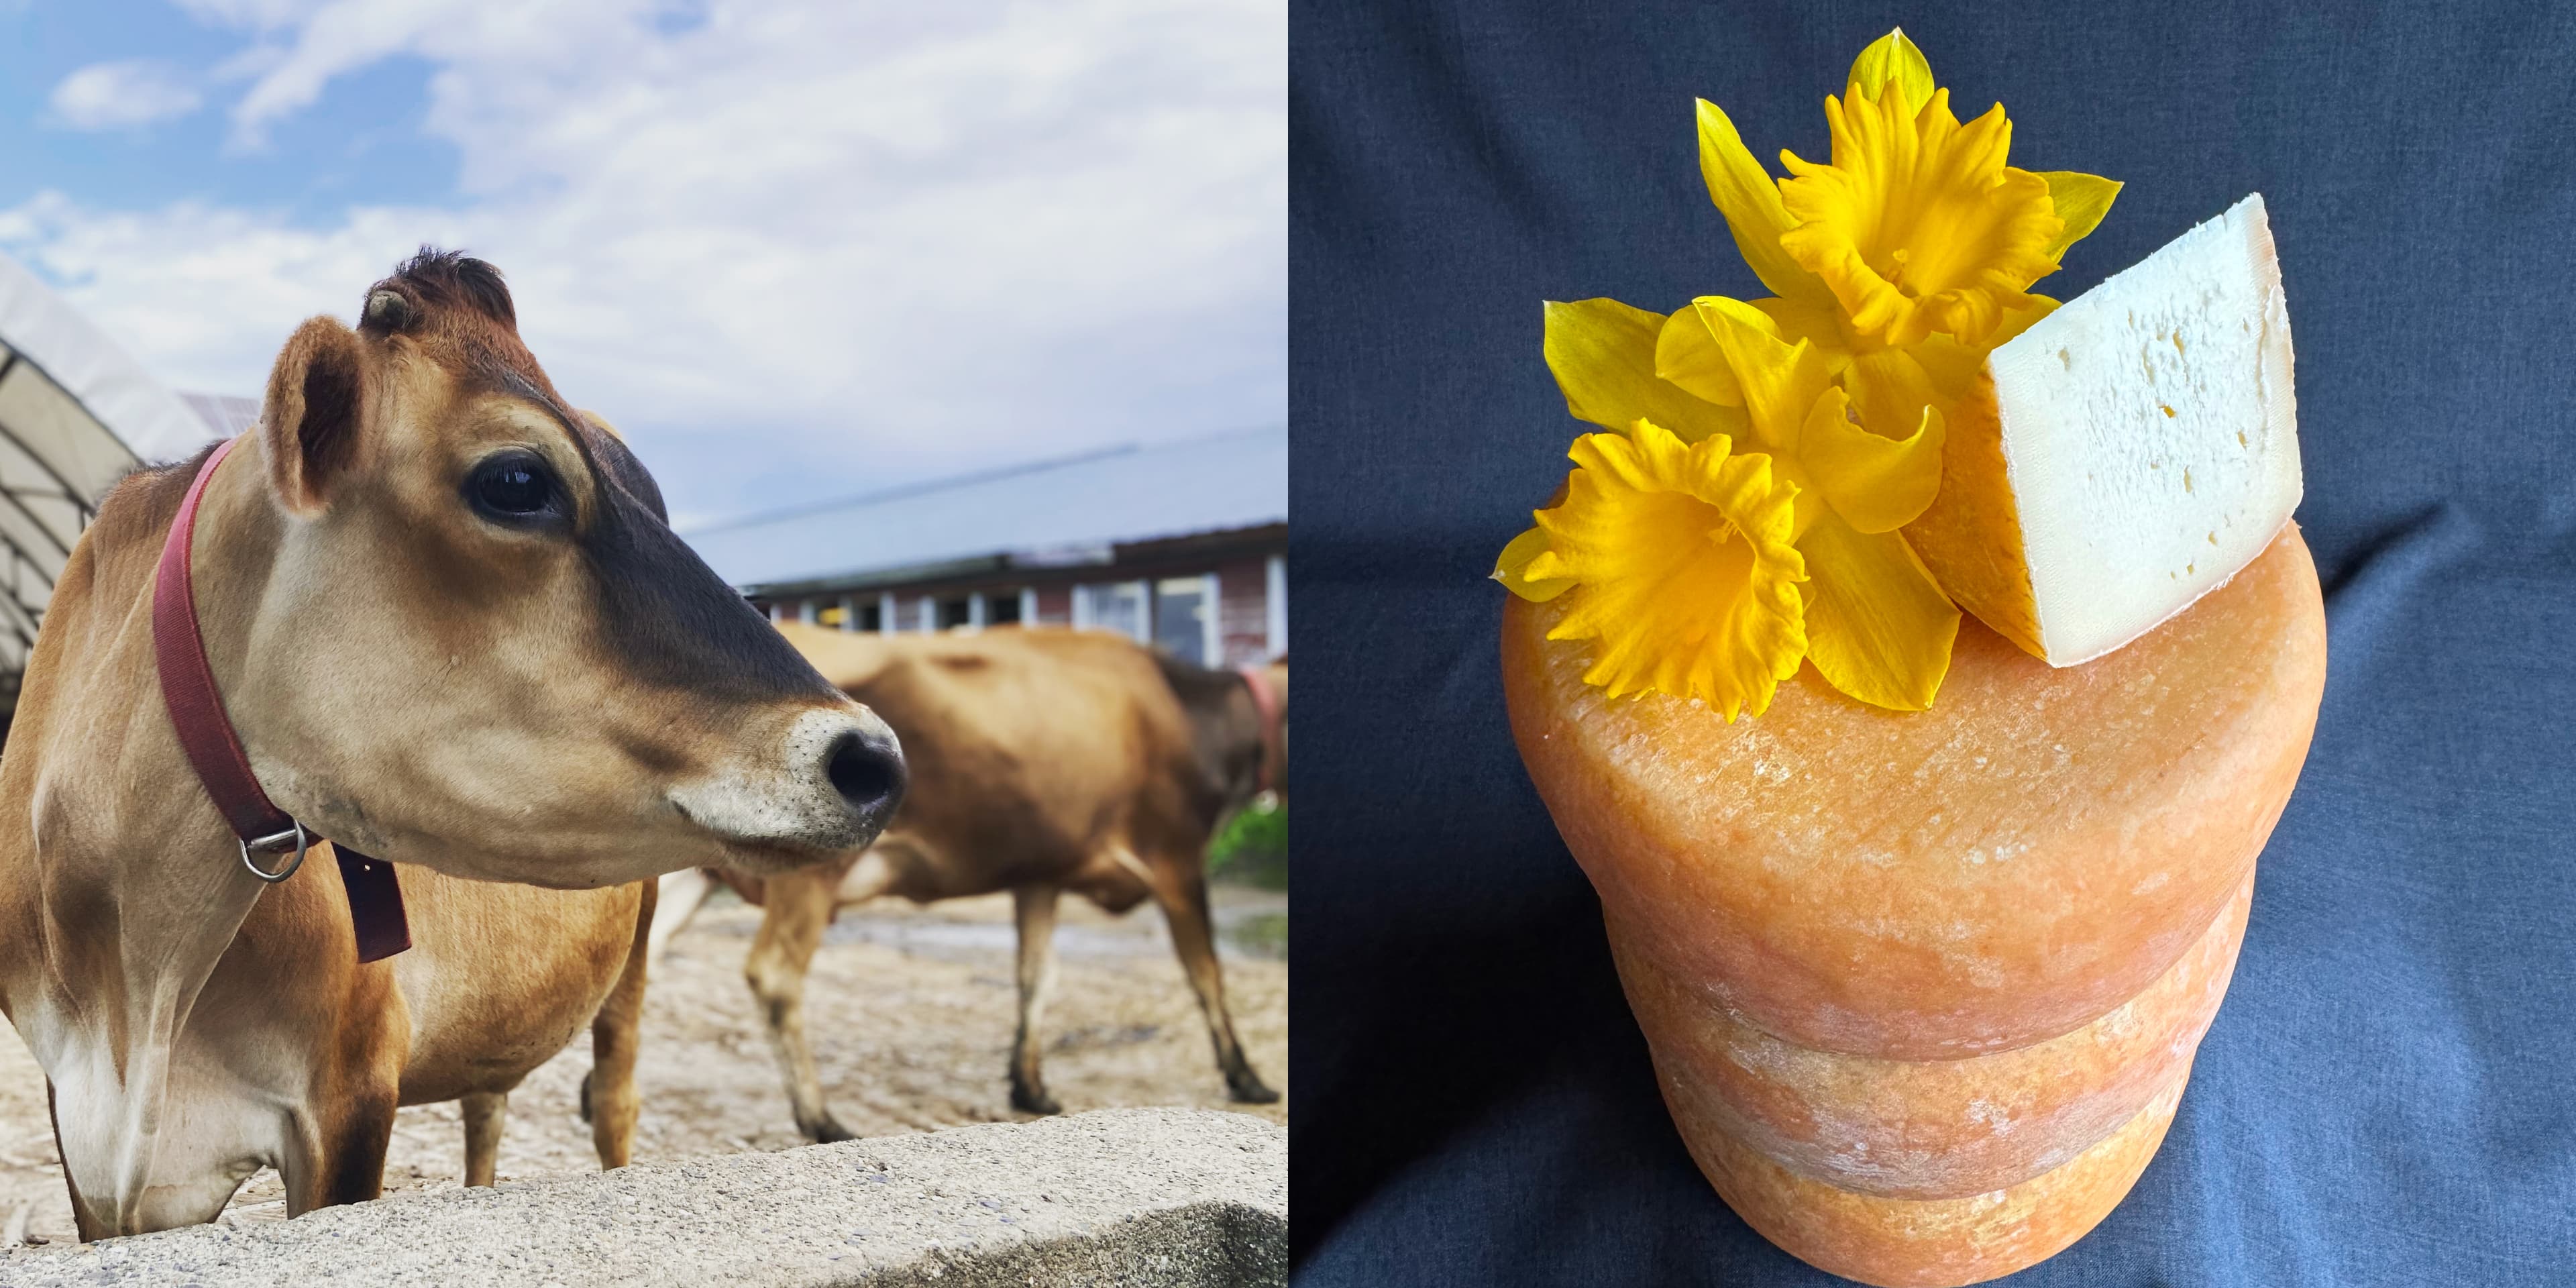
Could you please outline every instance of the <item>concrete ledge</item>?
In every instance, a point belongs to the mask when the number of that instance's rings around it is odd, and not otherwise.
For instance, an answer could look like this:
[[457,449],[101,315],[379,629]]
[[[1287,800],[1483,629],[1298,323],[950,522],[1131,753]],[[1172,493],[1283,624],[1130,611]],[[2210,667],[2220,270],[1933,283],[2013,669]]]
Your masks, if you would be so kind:
[[791,1288],[1056,1284],[1178,1285],[1285,1284],[1287,1265],[1287,1138],[1283,1127],[1246,1115],[1191,1109],[1121,1109],[1044,1120],[663,1164],[477,1189],[409,1195],[247,1228],[198,1227],[88,1245],[19,1249],[0,1256],[0,1283],[8,1286],[194,1284],[204,1288],[520,1284],[538,1286],[747,1284]]

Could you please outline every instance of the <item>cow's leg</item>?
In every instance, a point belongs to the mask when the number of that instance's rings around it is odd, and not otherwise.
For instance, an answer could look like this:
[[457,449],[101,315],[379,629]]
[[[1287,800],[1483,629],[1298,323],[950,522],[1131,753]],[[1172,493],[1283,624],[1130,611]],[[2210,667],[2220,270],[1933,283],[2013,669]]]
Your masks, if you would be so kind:
[[[107,1227],[83,1200],[79,1183],[69,1168],[62,1169],[80,1243],[92,1243],[119,1233],[133,1234],[205,1223],[216,1219],[242,1183],[259,1165],[254,1162],[239,1163],[229,1168],[205,1169],[202,1156],[185,1160],[198,1166],[171,1167],[166,1172],[185,1172],[184,1177],[157,1174],[138,1208],[138,1221],[133,1229],[120,1232]],[[60,1145],[59,1112],[56,1108],[54,1083],[47,1079],[49,1118],[53,1120],[58,1152]]]
[[381,1195],[385,1159],[391,1136],[410,1036],[408,1009],[389,972],[381,969],[359,980],[343,1013],[343,1033],[321,1057],[314,1081],[316,1090],[303,1107],[286,1114],[278,1162],[290,1218],[322,1206],[369,1201]]
[[506,1092],[492,1093],[470,1093],[461,1098],[465,1137],[465,1185],[489,1187],[495,1184],[498,1151],[506,1119],[508,1096]]
[[658,962],[673,937],[688,924],[717,886],[716,878],[703,869],[692,868],[665,874],[659,878],[653,905],[646,956],[647,963]]
[[[109,1233],[97,1222],[84,1202],[77,1182],[70,1167],[62,1169],[75,1221],[77,1239],[83,1244],[95,1242]],[[46,1083],[49,1119],[52,1125],[57,1145],[57,1156],[61,1155],[61,1130],[54,1083],[49,1077]]]
[[381,1196],[385,1161],[398,1103],[397,1084],[389,1081],[354,1098],[338,1117],[336,1134],[325,1174],[321,1203],[332,1205],[371,1201]]
[[1029,1113],[1051,1115],[1061,1112],[1061,1106],[1044,1088],[1040,1066],[1041,1048],[1037,1032],[1045,1003],[1054,986],[1056,962],[1052,944],[1060,889],[1054,885],[1041,883],[1014,888],[1017,933],[1017,973],[1019,1020],[1011,1061],[1011,1102],[1014,1108]]
[[1221,970],[1216,952],[1204,868],[1196,855],[1183,860],[1166,860],[1152,864],[1149,887],[1165,914],[1179,960],[1201,1006],[1232,1100],[1242,1103],[1263,1104],[1277,1102],[1279,1094],[1265,1085],[1249,1065],[1234,1031],[1224,999]]
[[279,1168],[286,1192],[288,1215],[294,1217],[323,1206],[369,1201],[379,1197],[398,1096],[394,1080],[368,1080],[346,1088],[334,1102],[315,1106],[315,1116],[298,1115],[285,1127],[286,1148]]
[[854,1138],[829,1114],[803,1026],[802,999],[811,960],[835,911],[839,872],[831,868],[808,868],[768,879],[762,921],[746,965],[747,980],[760,1002],[769,1037],[780,1064],[797,1127],[812,1141],[829,1142]]
[[658,930],[656,889],[653,883],[644,883],[636,934],[622,973],[593,1020],[593,1066],[582,1086],[581,1107],[584,1118],[590,1122],[595,1146],[604,1170],[622,1167],[630,1162],[632,1138],[639,1105],[634,1079],[651,936]]

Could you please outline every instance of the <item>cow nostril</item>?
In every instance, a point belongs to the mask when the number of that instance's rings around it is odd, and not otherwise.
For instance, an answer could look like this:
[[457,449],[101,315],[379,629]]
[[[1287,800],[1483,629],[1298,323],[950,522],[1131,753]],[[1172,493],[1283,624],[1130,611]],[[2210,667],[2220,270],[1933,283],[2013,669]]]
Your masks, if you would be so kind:
[[905,776],[901,753],[889,739],[881,743],[852,730],[835,739],[825,764],[826,774],[838,794],[853,810],[880,827],[901,797]]

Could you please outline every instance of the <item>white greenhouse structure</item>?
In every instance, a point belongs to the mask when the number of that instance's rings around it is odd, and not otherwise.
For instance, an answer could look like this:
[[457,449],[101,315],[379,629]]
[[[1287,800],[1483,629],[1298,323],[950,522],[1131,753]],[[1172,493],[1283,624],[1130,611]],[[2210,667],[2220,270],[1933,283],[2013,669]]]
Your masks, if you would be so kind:
[[6,255],[0,255],[0,494],[0,558],[5,558],[5,585],[0,585],[0,730],[13,712],[25,662],[65,559],[103,494],[135,466],[184,458],[214,438],[218,432],[210,412],[231,412],[237,399],[190,400],[168,390],[42,281]]

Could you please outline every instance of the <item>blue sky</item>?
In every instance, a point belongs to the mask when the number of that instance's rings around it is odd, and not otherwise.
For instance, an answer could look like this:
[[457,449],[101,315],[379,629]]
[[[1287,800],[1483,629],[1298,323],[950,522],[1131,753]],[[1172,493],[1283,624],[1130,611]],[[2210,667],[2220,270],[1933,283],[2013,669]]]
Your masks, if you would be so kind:
[[[0,11],[0,151],[0,206],[15,206],[49,188],[122,209],[148,209],[182,199],[277,209],[310,226],[324,226],[353,200],[435,203],[457,192],[458,150],[425,131],[430,64],[416,57],[396,57],[361,69],[332,84],[315,108],[279,125],[268,150],[225,149],[228,122],[221,110],[199,110],[144,128],[72,129],[48,110],[48,100],[65,77],[84,67],[127,61],[158,62],[206,80],[246,48],[242,36],[193,20],[165,0],[89,0],[83,4],[22,0]],[[200,97],[240,85],[196,88]]]
[[352,312],[366,284],[421,241],[466,246],[511,275],[529,343],[569,397],[608,416],[635,440],[685,518],[712,518],[1109,443],[1187,437],[1280,421],[1285,403],[1285,18],[1278,0],[1062,0],[1042,5],[646,0],[0,0],[0,248],[46,276],[173,387],[255,394],[277,345],[304,315]]

